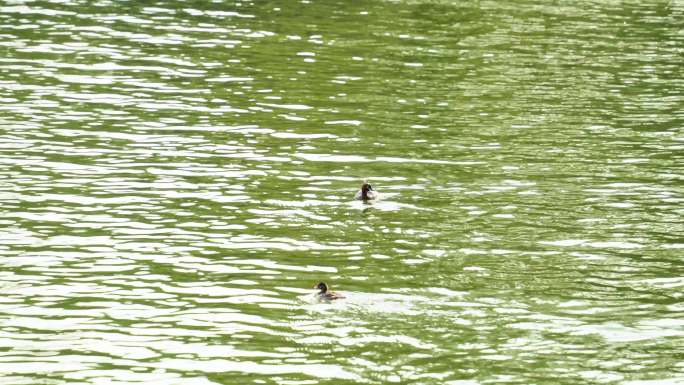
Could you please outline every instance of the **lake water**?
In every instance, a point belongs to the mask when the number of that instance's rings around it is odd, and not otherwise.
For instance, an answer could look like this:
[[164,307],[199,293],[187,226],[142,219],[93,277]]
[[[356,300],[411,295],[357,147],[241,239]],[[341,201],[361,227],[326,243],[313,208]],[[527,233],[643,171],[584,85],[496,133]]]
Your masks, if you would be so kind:
[[[680,1],[328,1],[5,1],[0,2],[0,384],[495,384],[684,384],[684,4]],[[313,285],[322,279],[348,298],[328,305],[312,301]],[[369,205],[351,199],[366,177],[384,197]]]

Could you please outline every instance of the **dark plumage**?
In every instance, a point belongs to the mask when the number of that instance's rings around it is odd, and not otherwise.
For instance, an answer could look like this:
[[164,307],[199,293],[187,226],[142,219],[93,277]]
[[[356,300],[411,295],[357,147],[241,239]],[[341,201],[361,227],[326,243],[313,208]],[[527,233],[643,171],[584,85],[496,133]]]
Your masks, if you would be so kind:
[[360,200],[366,201],[370,200],[374,200],[378,198],[378,194],[373,188],[371,184],[364,180],[360,190],[356,193],[355,199]]
[[326,283],[322,282],[319,282],[318,284],[313,287],[319,290],[320,290],[318,294],[319,299],[323,300],[328,301],[344,298],[345,297],[341,295],[333,292],[328,291],[328,287]]

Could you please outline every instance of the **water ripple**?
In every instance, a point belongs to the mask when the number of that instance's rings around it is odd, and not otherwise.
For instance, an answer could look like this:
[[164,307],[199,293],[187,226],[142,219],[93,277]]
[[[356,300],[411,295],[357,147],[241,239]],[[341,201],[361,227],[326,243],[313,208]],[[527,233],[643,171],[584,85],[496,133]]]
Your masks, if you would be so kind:
[[[639,4],[521,2],[328,4],[319,2],[123,4],[74,0],[58,2],[11,1],[0,6],[0,236],[0,373],[7,384],[137,383],[191,384],[274,383],[284,384],[403,383],[464,385],[498,383],[581,384],[681,383],[684,367],[678,360],[684,339],[681,249],[684,158],[681,110],[682,4],[650,2]],[[311,286],[323,279],[346,300],[320,304]],[[363,179],[369,180],[383,198],[373,203],[352,200]]]

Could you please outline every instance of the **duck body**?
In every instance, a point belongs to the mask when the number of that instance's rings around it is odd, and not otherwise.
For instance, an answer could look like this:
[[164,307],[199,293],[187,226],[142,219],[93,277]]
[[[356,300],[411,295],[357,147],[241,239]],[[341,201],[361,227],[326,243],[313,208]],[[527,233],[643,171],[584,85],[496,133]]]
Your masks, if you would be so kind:
[[345,297],[337,293],[332,292],[328,290],[328,286],[324,282],[320,282],[313,288],[319,289],[319,292],[317,294],[318,299],[322,301],[330,301],[340,299]]
[[370,184],[364,181],[362,185],[360,190],[356,193],[355,198],[357,200],[361,200],[365,201],[374,200],[378,199],[379,195],[373,188]]

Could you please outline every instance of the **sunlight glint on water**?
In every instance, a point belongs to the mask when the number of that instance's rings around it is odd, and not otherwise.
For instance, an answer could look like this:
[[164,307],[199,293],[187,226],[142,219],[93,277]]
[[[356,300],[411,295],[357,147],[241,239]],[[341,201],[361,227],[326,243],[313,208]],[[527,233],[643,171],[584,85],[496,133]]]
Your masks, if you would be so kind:
[[[682,66],[684,7],[676,2],[609,3],[483,2],[368,2],[355,4],[323,1],[210,3],[158,2],[9,1],[0,5],[0,377],[3,384],[357,384],[678,384],[684,382],[683,175],[684,160]],[[311,287],[322,279],[347,298],[319,304]],[[351,200],[365,177],[383,196],[373,204]]]

